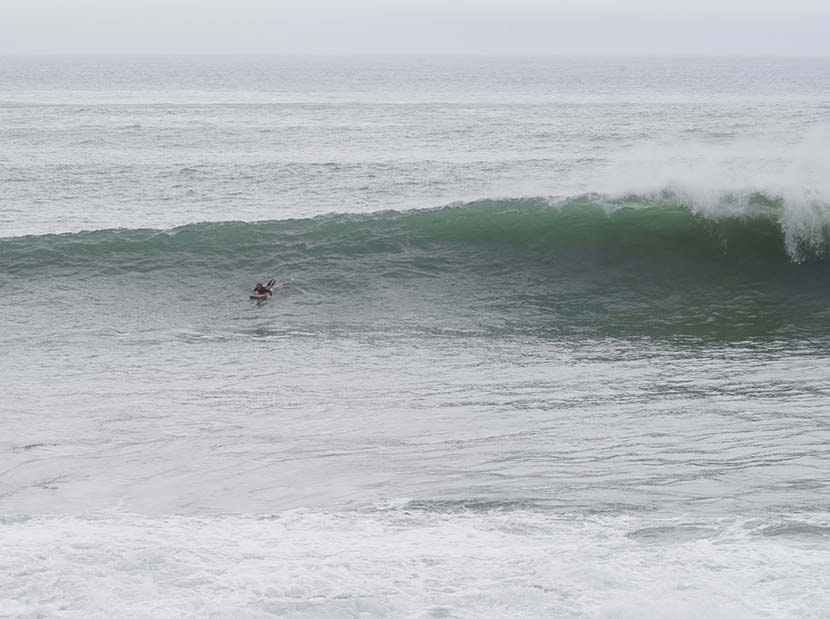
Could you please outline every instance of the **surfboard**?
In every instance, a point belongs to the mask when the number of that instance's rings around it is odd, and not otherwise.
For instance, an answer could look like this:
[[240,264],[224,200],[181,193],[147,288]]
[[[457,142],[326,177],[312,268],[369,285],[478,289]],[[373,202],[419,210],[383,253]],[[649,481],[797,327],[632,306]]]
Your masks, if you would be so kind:
[[251,299],[249,300],[255,300],[260,301],[268,299],[270,295],[264,294],[251,294],[249,298]]

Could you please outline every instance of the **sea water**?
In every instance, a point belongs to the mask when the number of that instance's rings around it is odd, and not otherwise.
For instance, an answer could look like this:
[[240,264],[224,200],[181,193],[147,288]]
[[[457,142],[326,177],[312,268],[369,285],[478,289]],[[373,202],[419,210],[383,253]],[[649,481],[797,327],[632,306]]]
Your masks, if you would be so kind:
[[[0,617],[658,617],[813,617],[830,615],[830,91],[830,63],[826,59],[280,58],[5,58],[0,59]],[[249,302],[249,290],[272,275],[279,281],[272,300]]]

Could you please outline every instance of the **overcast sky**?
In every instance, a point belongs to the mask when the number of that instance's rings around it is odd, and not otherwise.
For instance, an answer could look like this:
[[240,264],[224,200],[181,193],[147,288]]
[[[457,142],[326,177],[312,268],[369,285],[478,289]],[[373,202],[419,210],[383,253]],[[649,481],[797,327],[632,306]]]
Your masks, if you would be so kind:
[[0,53],[130,53],[435,54],[655,54],[830,55],[830,0],[326,0],[0,0]]

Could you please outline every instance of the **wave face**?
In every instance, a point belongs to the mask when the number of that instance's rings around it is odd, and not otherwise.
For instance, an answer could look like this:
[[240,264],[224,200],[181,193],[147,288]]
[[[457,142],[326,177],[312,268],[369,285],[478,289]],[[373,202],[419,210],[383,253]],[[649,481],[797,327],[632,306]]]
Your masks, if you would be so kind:
[[1,239],[3,272],[13,278],[36,279],[46,276],[83,281],[91,278],[135,276],[177,281],[198,277],[220,286],[246,286],[262,273],[273,273],[307,301],[360,299],[363,304],[404,291],[421,289],[447,313],[458,307],[518,322],[530,318],[536,330],[540,320],[558,330],[571,327],[590,331],[600,325],[617,325],[612,331],[679,334],[723,329],[748,334],[817,327],[826,317],[824,308],[830,301],[830,263],[826,260],[830,230],[818,208],[807,217],[794,217],[780,200],[761,194],[725,198],[721,212],[700,212],[669,192],[657,195],[615,198],[587,195],[553,203],[547,199],[488,200],[430,210],[392,211],[361,215],[329,215],[316,218],[252,223],[233,222],[192,224],[171,230],[126,229]]
[[709,259],[788,261],[797,263],[823,261],[830,246],[830,209],[817,209],[801,221],[792,221],[781,200],[756,193],[738,201],[734,196],[725,196],[725,208],[719,213],[702,213],[667,191],[658,196],[609,198],[590,195],[559,201],[544,199],[486,200],[436,209],[319,216],[315,218],[250,223],[230,222],[192,224],[165,231],[150,229],[121,229],[0,239],[5,255],[5,270],[17,273],[57,266],[128,272],[175,268],[184,260],[196,265],[224,268],[244,267],[267,257],[311,262],[324,257],[385,257],[406,252],[469,252],[483,256],[489,252],[525,255],[530,260],[572,254],[693,257]]

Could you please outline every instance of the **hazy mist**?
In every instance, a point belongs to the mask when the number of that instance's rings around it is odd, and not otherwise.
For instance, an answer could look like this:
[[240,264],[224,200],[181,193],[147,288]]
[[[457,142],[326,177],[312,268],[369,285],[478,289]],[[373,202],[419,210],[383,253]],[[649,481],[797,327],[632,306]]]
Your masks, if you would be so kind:
[[266,53],[289,54],[647,54],[830,55],[830,2],[812,0],[773,1],[769,0],[702,0],[665,3],[654,0],[631,0],[623,4],[609,0],[493,0],[442,2],[436,0],[385,2],[374,0],[339,2],[332,0],[200,0],[74,0],[4,0],[0,5],[0,53]]

